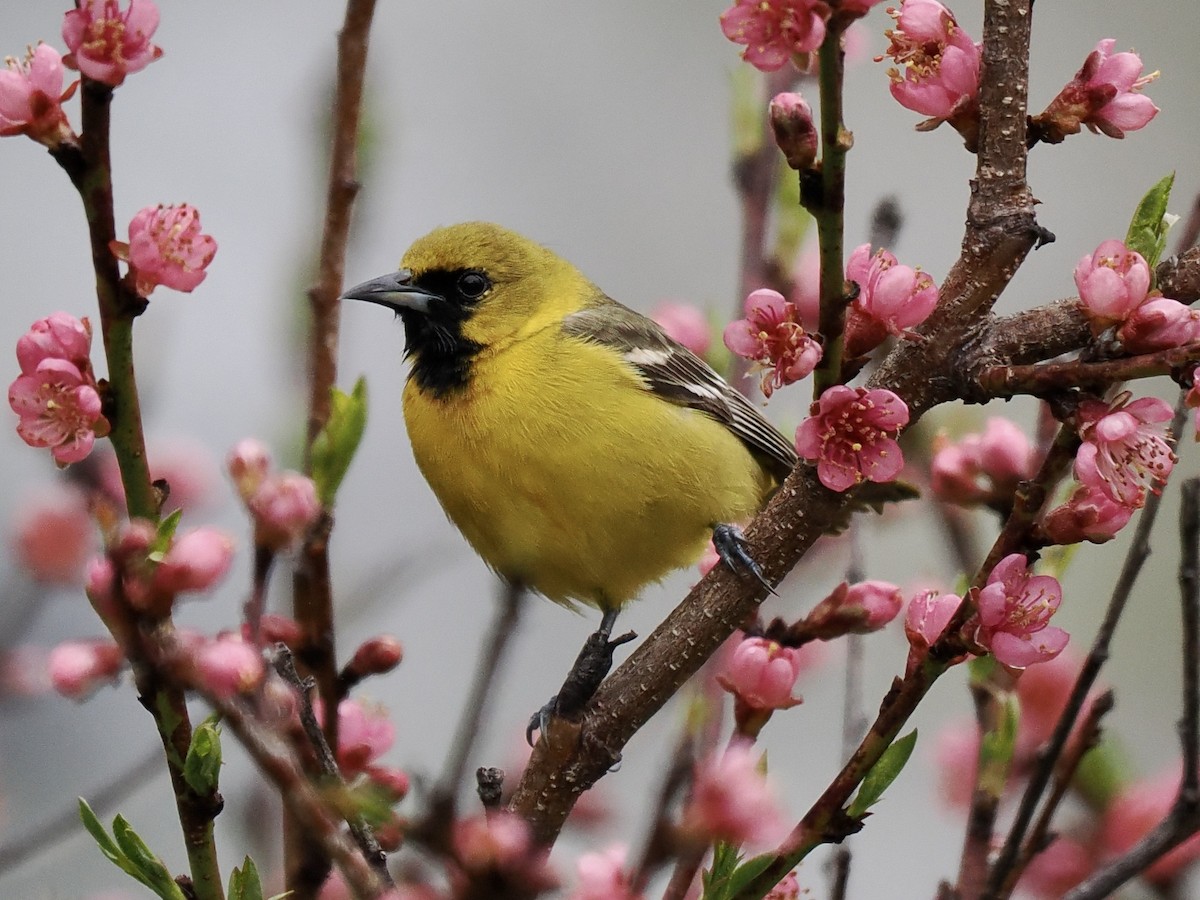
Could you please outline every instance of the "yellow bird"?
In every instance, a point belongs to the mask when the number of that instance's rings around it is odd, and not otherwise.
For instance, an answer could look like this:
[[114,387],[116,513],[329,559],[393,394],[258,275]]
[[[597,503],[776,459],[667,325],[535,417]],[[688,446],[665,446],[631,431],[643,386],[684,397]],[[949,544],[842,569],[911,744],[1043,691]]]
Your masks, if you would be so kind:
[[561,604],[586,603],[604,612],[600,633],[607,639],[619,609],[649,583],[697,560],[711,534],[726,564],[758,574],[733,524],[754,514],[797,461],[792,444],[704,362],[665,334],[655,322],[609,298],[572,264],[525,237],[492,223],[472,222],[436,229],[410,246],[396,272],[357,285],[342,296],[388,306],[402,318],[411,368],[403,394],[404,415],[416,462],[448,516],[484,561],[506,581],[528,587]]

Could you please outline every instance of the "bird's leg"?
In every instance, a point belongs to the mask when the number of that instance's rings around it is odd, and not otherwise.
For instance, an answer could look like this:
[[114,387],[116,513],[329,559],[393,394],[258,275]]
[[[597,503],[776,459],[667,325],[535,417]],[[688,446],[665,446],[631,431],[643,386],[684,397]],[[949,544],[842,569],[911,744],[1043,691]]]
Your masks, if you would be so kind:
[[634,639],[636,635],[632,630],[614,638],[610,638],[620,608],[613,607],[604,609],[599,628],[587,638],[561,688],[530,720],[526,733],[527,741],[532,745],[532,737],[535,730],[545,733],[551,717],[558,716],[570,719],[577,718],[596,691],[612,667],[615,648]]
[[759,565],[749,554],[744,534],[738,526],[731,524],[715,524],[713,528],[712,542],[722,562],[735,573],[741,575],[750,575],[771,594],[775,594],[774,588],[766,579]]

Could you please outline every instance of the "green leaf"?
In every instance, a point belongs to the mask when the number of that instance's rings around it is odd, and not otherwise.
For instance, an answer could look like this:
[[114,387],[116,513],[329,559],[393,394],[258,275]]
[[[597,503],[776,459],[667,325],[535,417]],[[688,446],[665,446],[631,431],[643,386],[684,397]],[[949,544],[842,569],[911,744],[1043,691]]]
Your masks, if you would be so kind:
[[728,897],[737,897],[751,882],[765,871],[775,860],[775,855],[771,853],[764,853],[747,860],[736,868],[728,882]]
[[198,795],[209,795],[217,791],[222,760],[222,751],[220,739],[220,730],[217,723],[218,717],[214,714],[197,726],[193,733],[184,763],[183,771],[184,777],[188,784]]
[[917,739],[917,730],[915,729],[906,736],[896,739],[883,753],[877,762],[864,778],[857,794],[847,810],[847,815],[854,819],[861,818],[881,797],[902,771],[911,755]]
[[350,465],[361,440],[367,421],[367,391],[365,379],[360,376],[351,394],[346,394],[335,387],[331,389],[331,410],[329,420],[313,442],[312,451],[312,474],[320,501],[328,508],[332,505],[338,489]]
[[1130,223],[1125,242],[1129,248],[1141,254],[1149,265],[1152,275],[1165,247],[1167,233],[1174,220],[1167,217],[1167,208],[1175,176],[1173,172],[1160,180],[1147,192],[1138,205]]
[[148,558],[154,562],[160,562],[169,548],[182,516],[182,508],[175,510],[167,516],[158,524],[155,537],[148,553]]
[[724,841],[714,844],[712,865],[702,873],[702,881],[703,889],[702,900],[726,900],[732,895],[729,889],[729,883],[741,858],[737,847]]
[[103,855],[133,878],[148,888],[164,900],[187,900],[184,894],[166,867],[157,856],[153,854],[124,818],[118,815],[114,818],[111,838],[84,798],[79,798],[80,817],[86,830],[92,835]]
[[977,788],[998,799],[1002,796],[1007,779],[1009,767],[1014,753],[1019,719],[1019,702],[1015,693],[1009,693],[1003,700],[1001,716],[997,729],[984,733],[980,746]]
[[228,900],[263,900],[263,891],[260,877],[257,869],[252,859],[246,856],[240,869],[236,867],[231,871],[228,893]]

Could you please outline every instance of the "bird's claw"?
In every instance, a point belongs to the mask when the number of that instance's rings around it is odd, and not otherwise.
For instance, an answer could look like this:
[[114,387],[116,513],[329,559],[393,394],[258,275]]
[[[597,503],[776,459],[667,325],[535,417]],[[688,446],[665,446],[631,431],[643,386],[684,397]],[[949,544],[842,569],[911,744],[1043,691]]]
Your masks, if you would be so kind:
[[774,587],[767,581],[760,567],[748,552],[746,540],[740,528],[731,524],[718,524],[713,529],[712,541],[718,555],[728,568],[740,575],[751,575],[769,594],[776,595]]

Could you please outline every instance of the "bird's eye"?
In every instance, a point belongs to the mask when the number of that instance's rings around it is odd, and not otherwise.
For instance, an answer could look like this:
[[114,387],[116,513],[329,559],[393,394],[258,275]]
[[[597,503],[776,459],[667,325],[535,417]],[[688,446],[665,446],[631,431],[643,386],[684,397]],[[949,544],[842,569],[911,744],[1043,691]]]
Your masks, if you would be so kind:
[[457,289],[462,296],[468,299],[476,299],[482,296],[491,286],[490,280],[483,274],[477,271],[468,271],[461,274],[457,280]]

